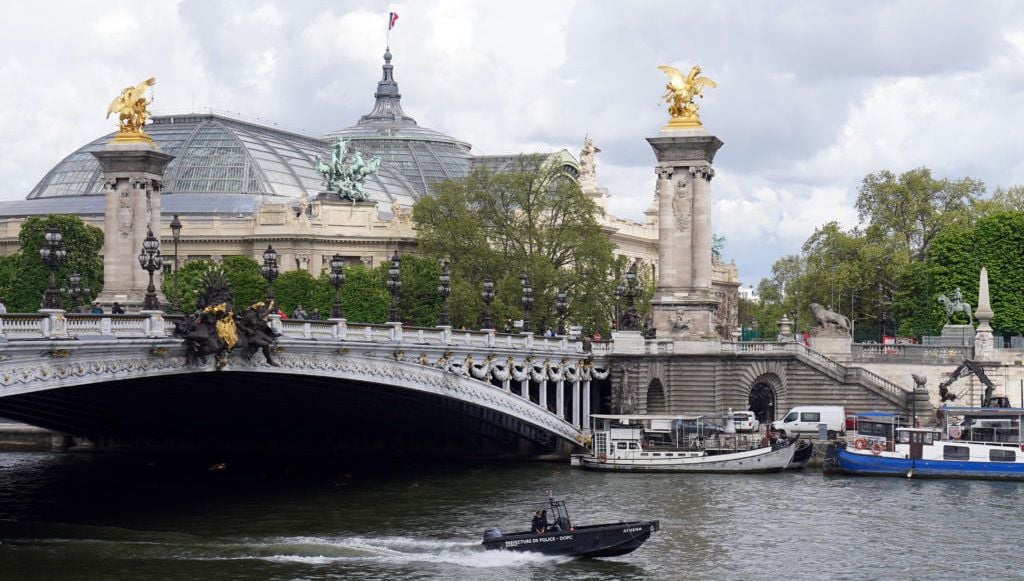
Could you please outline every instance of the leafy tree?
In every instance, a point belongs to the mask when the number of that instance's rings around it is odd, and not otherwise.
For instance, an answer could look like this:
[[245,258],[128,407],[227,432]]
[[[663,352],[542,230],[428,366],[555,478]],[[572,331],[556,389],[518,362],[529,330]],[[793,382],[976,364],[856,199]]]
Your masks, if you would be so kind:
[[984,190],[983,182],[966,177],[956,181],[933,178],[928,168],[922,167],[905,172],[898,177],[886,170],[865,176],[855,206],[862,222],[868,223],[868,235],[891,241],[900,249],[907,252],[913,260],[923,260],[933,237],[945,226],[954,223],[970,221],[969,210]]
[[527,272],[534,291],[532,317],[534,330],[557,325],[554,307],[555,293],[563,288],[569,296],[569,320],[608,333],[613,313],[612,245],[595,220],[599,209],[560,168],[547,165],[537,156],[521,156],[510,171],[495,173],[480,168],[460,179],[437,183],[432,193],[419,199],[413,209],[420,249],[426,256],[439,260],[446,257],[451,261],[453,285],[450,310],[454,325],[478,326],[484,308],[480,295],[484,278],[494,279],[496,292],[493,307],[495,321],[523,318],[519,272]]
[[[351,322],[372,323],[386,323],[390,302],[390,296],[385,285],[386,262],[382,271],[380,267],[372,269],[363,265],[345,268],[345,283],[341,290],[341,301],[346,319]],[[333,303],[333,287],[331,287],[331,299]],[[325,272],[322,279],[327,281]]]
[[260,263],[248,256],[226,256],[221,263],[221,266],[230,286],[235,303],[240,309],[266,298],[267,288],[266,279],[262,276]]
[[[437,290],[440,273],[440,264],[437,260],[411,255],[405,255],[400,257],[400,273],[401,285],[399,295],[399,309],[403,321],[415,326],[437,326],[441,301]],[[386,275],[389,263],[385,263],[377,267],[384,270],[382,280],[386,280]],[[390,309],[390,295],[388,295],[388,306]]]
[[[77,216],[65,214],[52,214],[44,217],[36,216],[27,218],[22,224],[19,234],[20,251],[4,259],[0,269],[0,287],[9,312],[33,312],[39,309],[49,278],[49,270],[40,258],[39,250],[45,243],[44,235],[47,228],[54,226],[61,230],[66,257],[56,272],[56,280],[59,287],[67,287],[68,275],[76,272],[82,276],[81,287],[90,289],[89,295],[78,300],[80,304],[90,302],[103,287],[103,265],[100,256],[103,244],[103,233],[101,229],[86,224]],[[64,308],[73,308],[70,298],[63,292]]]
[[[321,305],[316,302],[319,295],[314,289],[317,280],[305,270],[293,270],[281,274],[274,283],[274,293],[280,309],[289,316],[301,304],[308,314],[312,314],[314,309],[320,309]],[[321,316],[330,315],[329,309],[326,313],[321,309]]]

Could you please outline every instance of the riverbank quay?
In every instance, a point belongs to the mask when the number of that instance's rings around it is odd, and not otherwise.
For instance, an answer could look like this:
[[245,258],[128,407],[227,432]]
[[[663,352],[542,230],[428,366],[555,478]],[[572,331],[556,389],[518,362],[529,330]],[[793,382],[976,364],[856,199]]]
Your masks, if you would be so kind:
[[67,445],[66,436],[62,433],[53,431],[38,427],[20,423],[7,421],[0,421],[0,452],[56,452],[66,450]]

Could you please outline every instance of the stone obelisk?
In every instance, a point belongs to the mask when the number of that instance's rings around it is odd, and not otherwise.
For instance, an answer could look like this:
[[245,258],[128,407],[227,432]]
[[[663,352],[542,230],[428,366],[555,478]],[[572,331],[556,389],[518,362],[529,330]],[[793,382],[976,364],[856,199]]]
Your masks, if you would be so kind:
[[[139,266],[138,256],[143,248],[143,243],[150,231],[159,239],[161,221],[160,199],[164,170],[174,156],[163,152],[142,129],[148,114],[146,107],[149,102],[144,99],[145,89],[156,81],[150,79],[134,87],[127,87],[111,105],[108,114],[117,113],[120,118],[120,131],[101,150],[93,153],[100,163],[103,172],[105,203],[104,236],[104,287],[96,300],[109,312],[114,301],[133,311],[141,308],[149,281],[149,274]],[[166,304],[161,288],[161,272],[154,272],[154,280],[160,304]]]
[[686,77],[672,67],[658,67],[670,76],[665,98],[670,104],[670,121],[657,137],[646,138],[656,155],[658,214],[659,221],[658,284],[652,302],[654,323],[658,336],[683,340],[716,340],[718,336],[714,324],[714,316],[719,302],[712,290],[712,244],[710,182],[714,175],[713,158],[723,142],[706,131],[700,122],[693,99],[701,94],[702,87],[716,85],[701,74],[700,68],[695,66]]
[[993,334],[989,321],[994,317],[994,313],[990,305],[990,301],[987,268],[983,267],[980,272],[978,305],[974,317],[979,321],[975,332],[974,351],[974,359],[978,361],[993,361],[997,359],[995,351]]

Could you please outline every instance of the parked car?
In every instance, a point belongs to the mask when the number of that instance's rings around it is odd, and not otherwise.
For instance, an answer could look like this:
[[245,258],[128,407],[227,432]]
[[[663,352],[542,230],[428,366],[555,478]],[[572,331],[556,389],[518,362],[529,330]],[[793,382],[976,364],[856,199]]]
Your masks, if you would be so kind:
[[773,431],[785,436],[797,436],[811,434],[818,434],[819,424],[826,424],[828,436],[831,440],[840,434],[845,434],[846,428],[846,415],[845,408],[841,406],[798,406],[791,409],[783,419],[772,422],[771,426]]
[[734,412],[733,417],[734,424],[737,432],[755,432],[759,430],[760,425],[755,413],[752,411],[744,411],[740,412]]

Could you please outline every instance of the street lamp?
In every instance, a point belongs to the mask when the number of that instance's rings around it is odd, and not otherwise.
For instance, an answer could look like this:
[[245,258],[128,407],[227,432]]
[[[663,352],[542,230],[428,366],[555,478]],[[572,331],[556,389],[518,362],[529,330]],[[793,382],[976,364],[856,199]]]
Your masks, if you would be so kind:
[[533,304],[533,289],[526,273],[521,271],[520,279],[522,290],[521,304],[523,309],[523,325],[522,330],[525,334],[531,332],[530,312]]
[[440,313],[438,322],[439,326],[450,326],[448,310],[448,299],[451,293],[450,278],[450,268],[448,260],[443,260],[441,264],[441,272],[439,278],[438,292],[442,300]]
[[398,294],[401,286],[400,277],[400,259],[397,249],[392,256],[390,265],[388,271],[387,287],[391,295],[391,303],[388,322],[401,322],[398,301]]
[[494,328],[491,311],[491,304],[495,296],[493,279],[486,278],[483,283],[483,290],[481,293],[481,297],[485,304],[485,309],[482,329],[486,330]]
[[153,273],[161,268],[163,263],[163,258],[160,254],[159,247],[159,241],[153,234],[152,230],[148,228],[147,236],[143,242],[143,246],[138,257],[140,265],[149,274],[149,281],[146,294],[143,303],[143,309],[152,311],[159,310],[160,306],[157,298],[156,289],[153,280]]
[[78,273],[73,273],[68,276],[69,284],[68,293],[71,299],[71,308],[73,309],[78,306],[78,299],[86,295],[90,292],[90,288],[82,288],[81,285],[82,276]]
[[556,295],[556,311],[559,317],[558,335],[563,336],[566,334],[565,324],[565,320],[567,313],[567,293],[563,290],[559,290]]
[[267,294],[267,300],[268,304],[274,301],[273,282],[278,276],[279,272],[277,264],[278,253],[269,245],[263,254],[264,262],[261,269],[263,277],[267,280],[268,285]]
[[43,309],[61,309],[61,296],[56,284],[56,269],[62,264],[67,254],[62,242],[62,232],[56,227],[48,227],[44,235],[45,244],[39,249],[41,258],[50,271],[48,286],[44,294]]
[[615,300],[614,303],[614,313],[615,325],[617,329],[622,329],[623,319],[623,314],[621,304],[622,299],[625,294],[625,288],[623,284],[619,282],[614,291]]
[[635,299],[638,293],[636,281],[637,277],[636,263],[633,263],[625,275],[626,281],[625,297],[627,302],[627,306],[622,328],[626,330],[636,331],[638,327],[638,318],[635,307]]
[[180,314],[180,290],[178,284],[178,244],[182,227],[182,224],[177,214],[175,214],[170,224],[174,246],[173,280],[174,288],[174,294],[173,311]]
[[343,285],[345,280],[344,267],[344,260],[341,255],[335,254],[330,261],[330,269],[329,278],[330,282],[334,287],[336,292],[335,299],[332,309],[331,318],[336,319],[340,319],[344,318],[343,308],[340,301],[340,289]]

